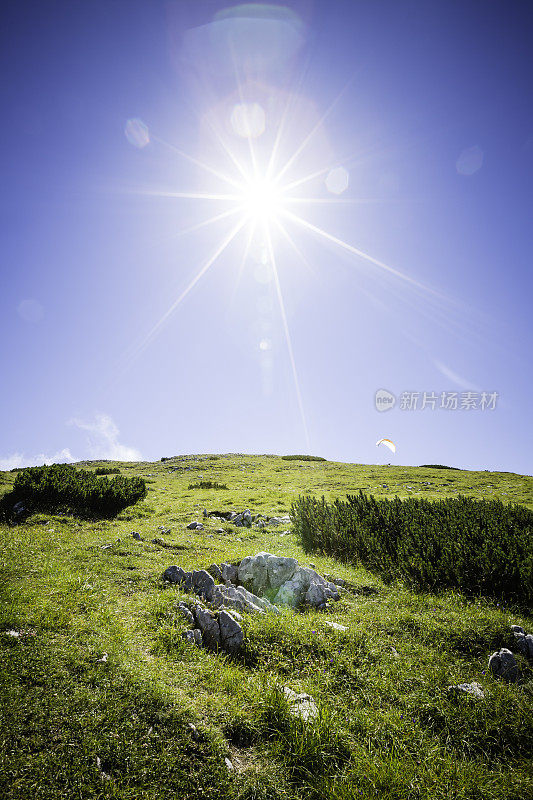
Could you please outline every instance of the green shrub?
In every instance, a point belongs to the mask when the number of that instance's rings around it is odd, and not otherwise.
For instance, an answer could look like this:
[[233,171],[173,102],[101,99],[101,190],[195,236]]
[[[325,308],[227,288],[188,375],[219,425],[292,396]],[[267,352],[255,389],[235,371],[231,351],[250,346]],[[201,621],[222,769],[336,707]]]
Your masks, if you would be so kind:
[[437,464],[423,464],[425,465],[420,465],[420,468],[445,469],[456,470],[459,470],[459,468],[453,467]]
[[311,497],[301,497],[290,507],[294,530],[299,536],[305,551],[316,550],[332,555],[350,563],[359,562],[388,580],[401,579],[416,589],[434,591],[449,587],[471,594],[479,594],[527,605],[533,603],[533,511],[517,504],[505,504],[498,500],[476,500],[462,496],[435,501],[417,498],[401,499],[376,499],[361,492],[330,504]]
[[324,462],[328,459],[322,457],[307,455],[284,455],[286,456],[281,456],[282,460],[286,460],[313,461],[317,461]]
[[94,475],[101,476],[113,474],[120,474],[120,469],[116,467],[99,467],[94,471]]
[[228,486],[225,484],[220,484],[216,482],[208,481],[202,481],[195,484],[189,484],[189,489],[210,489],[227,490]]
[[65,464],[28,468],[17,474],[12,491],[2,497],[0,504],[0,514],[10,520],[13,516],[13,507],[20,501],[31,514],[36,511],[55,512],[61,510],[82,516],[95,517],[110,517],[144,497],[146,493],[145,481],[138,477],[128,478],[117,476],[110,480],[106,478],[98,478],[92,471],[78,470],[73,466]]

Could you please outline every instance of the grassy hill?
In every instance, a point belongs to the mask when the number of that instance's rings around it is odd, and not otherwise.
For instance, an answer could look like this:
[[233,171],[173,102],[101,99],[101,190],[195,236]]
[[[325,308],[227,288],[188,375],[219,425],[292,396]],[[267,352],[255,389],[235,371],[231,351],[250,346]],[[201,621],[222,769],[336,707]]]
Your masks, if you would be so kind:
[[[519,661],[524,679],[519,685],[499,682],[487,672],[488,656],[501,647],[513,648],[512,623],[533,632],[533,617],[482,598],[469,599],[452,590],[435,595],[415,593],[397,584],[385,585],[376,575],[326,556],[305,554],[289,524],[263,530],[242,528],[202,517],[203,508],[283,515],[301,493],[340,499],[360,489],[376,496],[442,498],[462,495],[520,503],[533,509],[533,478],[514,474],[448,469],[361,465],[235,454],[171,457],[156,463],[83,462],[82,468],[118,467],[122,475],[145,478],[148,496],[110,520],[89,521],[62,515],[35,514],[18,526],[1,525],[0,629],[1,739],[0,796],[7,798],[119,798],[123,800],[197,798],[264,800],[316,798],[442,798],[519,800],[533,798],[533,672],[525,660]],[[245,649],[239,656],[218,655],[185,643],[180,635],[187,627],[175,608],[184,593],[161,580],[162,570],[174,563],[189,571],[263,551],[296,557],[299,562],[348,581],[350,585],[328,613],[283,611],[281,616],[245,616]],[[321,713],[318,722],[307,725],[291,717],[281,694],[284,686],[313,695]],[[476,681],[486,693],[483,700],[449,694],[448,685]],[[0,494],[9,490],[17,473],[0,473]],[[228,489],[188,488],[210,481]],[[201,532],[185,528],[193,520],[205,522]],[[348,628],[337,632],[324,624],[331,619]]]

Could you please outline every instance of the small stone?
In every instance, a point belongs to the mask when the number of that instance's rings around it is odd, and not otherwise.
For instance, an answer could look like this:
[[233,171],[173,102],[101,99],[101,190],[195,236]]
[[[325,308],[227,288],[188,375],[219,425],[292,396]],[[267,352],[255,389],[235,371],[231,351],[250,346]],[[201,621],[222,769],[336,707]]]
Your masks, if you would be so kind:
[[131,535],[134,539],[138,541],[142,541],[142,539],[139,533],[137,532],[132,532]]
[[218,621],[210,612],[198,605],[194,606],[194,615],[198,626],[202,632],[202,639],[205,646],[211,649],[219,649],[221,642],[220,631]]
[[317,607],[323,605],[326,599],[325,588],[321,585],[317,583],[311,583],[305,595],[305,601],[311,606]]
[[512,625],[511,627],[511,631],[515,634],[524,634],[525,636],[525,630],[520,626],[516,625]]
[[167,581],[178,584],[182,582],[186,574],[182,568],[176,565],[172,565],[167,568],[164,572],[162,578]]
[[230,759],[226,757],[224,760],[226,766],[229,772],[234,770],[234,767]]
[[225,611],[220,611],[218,619],[221,639],[223,648],[228,652],[237,652],[243,644],[243,632],[241,627],[231,614]]
[[182,601],[178,605],[178,610],[182,617],[184,617],[189,624],[194,625],[194,618],[192,613],[188,607]]
[[217,564],[212,564],[207,568],[207,572],[217,581],[223,581],[223,577],[220,568]]
[[346,631],[347,627],[333,621],[325,620],[325,624],[332,628],[336,630],[342,631]]
[[193,739],[193,740],[197,741],[200,739],[200,735],[196,727],[193,723],[187,723],[187,727]]
[[15,638],[19,638],[21,636],[20,632],[19,632],[15,630],[6,630],[8,631],[4,631],[4,634],[11,637]]
[[236,583],[237,579],[238,572],[237,567],[231,564],[223,563],[220,566],[222,578],[225,582]]
[[521,655],[530,660],[533,660],[533,635],[520,633],[514,633],[515,638],[516,648]]
[[195,629],[182,632],[182,638],[191,644],[194,644],[200,647],[202,646],[202,634],[200,630],[195,628]]
[[96,764],[102,780],[110,780],[110,776],[106,773],[103,770],[100,758],[97,755],[96,760]]
[[215,585],[213,577],[205,570],[195,570],[192,574],[192,584],[195,591],[209,601],[212,597],[213,591]]
[[192,530],[196,530],[199,523],[195,521],[193,521],[186,526],[187,529]]
[[313,719],[318,716],[318,709],[314,700],[309,694],[298,694],[288,687],[284,687],[283,692],[289,706],[289,710],[292,715],[298,717],[305,722]]
[[467,694],[474,697],[482,700],[485,696],[484,692],[481,686],[477,682],[473,682],[469,684],[468,683],[460,684],[448,687],[448,691],[450,694],[454,694],[458,695],[463,694]]
[[506,648],[501,648],[500,650],[492,654],[489,660],[488,665],[495,677],[500,678],[509,682],[516,682],[518,675],[518,667],[514,656],[511,651]]

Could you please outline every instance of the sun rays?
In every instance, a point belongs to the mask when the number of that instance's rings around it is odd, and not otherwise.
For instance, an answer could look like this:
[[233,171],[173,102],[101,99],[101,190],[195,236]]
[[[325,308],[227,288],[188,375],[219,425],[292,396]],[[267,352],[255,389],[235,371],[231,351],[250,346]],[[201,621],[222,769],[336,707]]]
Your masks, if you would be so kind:
[[[191,191],[177,190],[148,190],[145,194],[174,200],[185,200],[205,206],[213,203],[224,208],[189,227],[176,231],[176,236],[202,230],[226,221],[228,228],[210,254],[198,268],[190,281],[129,355],[127,366],[134,361],[158,335],[173,313],[234,242],[242,240],[237,281],[242,278],[254,240],[265,254],[274,288],[306,446],[311,447],[295,353],[288,324],[274,232],[280,233],[308,270],[315,270],[293,238],[292,231],[304,232],[324,246],[335,248],[352,258],[359,267],[363,266],[438,303],[447,299],[409,275],[377,258],[308,219],[303,213],[306,208],[346,207],[378,202],[375,198],[339,197],[348,186],[348,171],[338,164],[303,163],[305,154],[341,97],[342,92],[320,118],[295,140],[291,132],[291,109],[296,114],[293,97],[288,95],[272,139],[265,147],[264,140],[265,115],[259,103],[246,103],[243,91],[239,86],[238,101],[229,114],[236,138],[235,147],[228,139],[220,120],[214,114],[205,120],[213,144],[218,147],[221,159],[220,167],[191,155],[158,137],[151,137],[151,141],[168,148],[173,153],[198,168],[206,179],[211,179],[212,190]],[[321,196],[315,187],[318,180],[335,196]],[[287,154],[287,146],[292,137],[293,146]],[[333,176],[329,184],[325,176]]]

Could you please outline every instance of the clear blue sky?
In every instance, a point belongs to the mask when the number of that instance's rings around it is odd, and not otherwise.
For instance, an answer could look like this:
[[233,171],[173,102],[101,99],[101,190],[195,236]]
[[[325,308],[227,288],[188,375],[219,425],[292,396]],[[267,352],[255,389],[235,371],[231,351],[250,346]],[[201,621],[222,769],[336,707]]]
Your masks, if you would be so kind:
[[[533,148],[533,9],[530,2],[300,0],[296,4],[229,6],[213,1],[41,2],[9,3],[2,17],[1,363],[2,367],[0,461],[4,468],[46,461],[106,457],[148,459],[194,452],[311,453],[349,462],[413,464],[434,463],[531,473],[531,300]],[[395,394],[395,408],[377,412],[374,393],[381,388]],[[403,392],[419,394],[417,409],[401,408]],[[497,393],[495,408],[481,408],[483,394]],[[375,444],[383,436],[396,442],[396,454]],[[458,408],[439,409],[443,392],[447,403],[456,391]],[[436,396],[435,407],[420,408],[425,392]],[[479,407],[466,410],[467,397]]]

